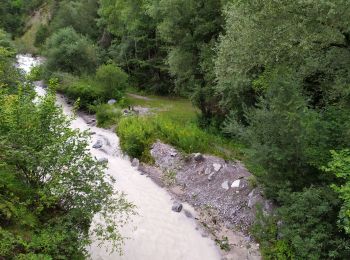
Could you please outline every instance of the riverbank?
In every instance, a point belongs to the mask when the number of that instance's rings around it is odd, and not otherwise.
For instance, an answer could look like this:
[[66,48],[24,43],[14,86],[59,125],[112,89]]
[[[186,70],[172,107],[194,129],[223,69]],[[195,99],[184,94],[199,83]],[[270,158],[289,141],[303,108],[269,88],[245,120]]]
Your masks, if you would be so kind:
[[[119,148],[119,140],[114,132],[89,125],[90,121],[86,122],[82,116],[77,116],[72,122],[71,127],[76,129],[90,131],[91,135],[91,145],[90,149],[91,153],[98,160],[107,162],[108,166],[107,172],[115,178],[115,189],[126,194],[129,201],[136,205],[138,215],[133,217],[133,223],[122,228],[122,235],[129,238],[125,243],[122,257],[116,252],[111,254],[104,248],[98,247],[98,241],[94,242],[89,249],[92,259],[123,259],[127,260],[142,259],[187,259],[191,260],[196,259],[201,260],[206,259],[210,260],[220,259],[221,255],[214,241],[207,237],[202,236],[195,219],[190,219],[184,214],[172,211],[173,199],[165,190],[159,187],[151,180],[132,167],[130,161],[125,157],[121,155]],[[57,95],[57,104],[62,107],[65,114],[69,116],[72,114],[73,107],[67,103],[63,96]],[[27,66],[31,66],[36,64],[36,60],[27,55],[19,57],[20,65],[26,71],[31,70]],[[36,91],[42,94],[45,92],[40,84],[36,84]],[[184,208],[196,215],[195,211],[190,205],[184,204]],[[94,144],[99,142],[103,145],[99,148],[93,148]]]

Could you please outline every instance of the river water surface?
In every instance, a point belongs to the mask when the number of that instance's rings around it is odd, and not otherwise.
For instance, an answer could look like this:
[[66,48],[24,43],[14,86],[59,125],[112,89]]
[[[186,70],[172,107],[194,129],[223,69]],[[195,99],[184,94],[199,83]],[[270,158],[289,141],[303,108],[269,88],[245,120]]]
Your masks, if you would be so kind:
[[[214,242],[209,238],[202,236],[194,219],[186,217],[184,213],[176,213],[171,210],[173,203],[171,196],[163,189],[158,186],[145,176],[132,167],[130,161],[119,153],[119,140],[116,134],[111,131],[95,127],[89,126],[83,118],[78,116],[72,123],[72,127],[83,130],[89,130],[96,133],[92,137],[91,147],[97,140],[103,141],[103,149],[99,150],[91,148],[91,154],[97,158],[108,158],[108,167],[107,171],[116,179],[115,188],[120,191],[126,193],[128,200],[136,205],[138,215],[133,217],[133,222],[127,227],[122,230],[123,235],[131,238],[127,240],[123,249],[124,254],[120,257],[118,253],[109,254],[105,249],[97,246],[97,242],[93,243],[89,249],[92,259],[97,260],[110,260],[114,259],[131,260],[213,260],[220,259],[220,253]],[[41,59],[33,57],[29,55],[17,55],[18,66],[28,73],[32,67],[40,64]],[[68,115],[72,115],[72,108],[61,95],[57,95],[57,104],[62,106],[64,113]],[[45,91],[40,84],[36,84],[36,90],[39,96],[45,94]],[[195,215],[195,210],[188,205],[183,206]],[[135,226],[136,230],[131,227]]]

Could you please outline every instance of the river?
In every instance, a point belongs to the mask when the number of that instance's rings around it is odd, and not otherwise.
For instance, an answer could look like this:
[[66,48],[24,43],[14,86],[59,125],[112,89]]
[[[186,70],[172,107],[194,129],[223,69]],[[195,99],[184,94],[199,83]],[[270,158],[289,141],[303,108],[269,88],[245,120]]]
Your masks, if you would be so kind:
[[[126,193],[128,200],[136,205],[138,215],[133,217],[133,222],[122,230],[122,234],[131,239],[127,239],[123,249],[123,255],[121,256],[117,253],[110,254],[103,248],[98,247],[96,241],[88,248],[93,260],[110,260],[114,259],[129,260],[212,260],[221,259],[219,250],[213,241],[207,237],[203,237],[194,219],[186,217],[183,211],[179,213],[173,212],[171,208],[174,202],[169,194],[163,189],[158,186],[150,179],[131,166],[130,160],[120,153],[118,137],[114,132],[96,127],[92,127],[86,123],[83,117],[77,116],[72,123],[72,127],[83,130],[89,130],[96,133],[92,136],[91,147],[97,140],[103,141],[103,149],[95,149],[91,148],[91,154],[97,158],[108,158],[108,167],[107,171],[116,179],[115,189]],[[28,73],[33,66],[40,64],[41,59],[32,57],[31,55],[17,55],[18,66]],[[57,103],[63,110],[66,115],[72,115],[72,107],[68,104],[63,96],[57,94]],[[36,84],[35,87],[38,95],[44,95],[45,91],[40,84]],[[185,203],[184,208],[196,215],[195,210],[190,206]]]

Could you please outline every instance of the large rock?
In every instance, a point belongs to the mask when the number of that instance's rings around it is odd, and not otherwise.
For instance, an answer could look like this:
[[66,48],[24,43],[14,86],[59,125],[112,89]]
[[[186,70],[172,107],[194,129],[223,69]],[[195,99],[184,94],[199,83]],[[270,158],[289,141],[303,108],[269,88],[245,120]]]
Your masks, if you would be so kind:
[[114,99],[110,99],[107,103],[110,105],[112,105],[116,103],[117,101]]
[[181,211],[183,207],[183,205],[181,203],[177,202],[175,202],[172,207],[172,210],[175,212],[181,212]]
[[98,149],[102,148],[103,144],[101,140],[97,140],[96,142],[92,147],[96,149]]

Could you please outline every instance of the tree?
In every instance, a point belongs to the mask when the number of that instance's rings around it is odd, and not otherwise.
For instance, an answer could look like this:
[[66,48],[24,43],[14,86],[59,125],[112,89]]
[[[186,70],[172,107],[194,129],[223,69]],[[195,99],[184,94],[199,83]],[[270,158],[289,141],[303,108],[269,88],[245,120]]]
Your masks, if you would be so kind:
[[218,84],[215,90],[220,97],[221,106],[227,113],[231,110],[236,110],[241,120],[244,116],[244,106],[253,107],[257,99],[263,93],[254,87],[254,82],[264,71],[273,69],[280,65],[292,68],[296,71],[295,79],[301,82],[302,86],[301,90],[308,98],[308,104],[315,109],[321,109],[326,106],[336,104],[349,106],[349,95],[348,91],[349,77],[349,48],[350,22],[349,18],[350,2],[343,0],[335,4],[333,0],[319,1],[315,0],[307,1],[267,0],[269,1],[233,1],[226,10],[226,33],[221,38],[218,47],[218,56],[216,60],[216,72]]
[[[133,206],[126,201],[123,195],[117,193],[112,186],[113,178],[104,172],[105,166],[92,158],[88,148],[88,133],[75,130],[70,128],[70,120],[65,117],[61,109],[55,105],[55,94],[51,88],[45,97],[34,103],[35,95],[28,84],[19,88],[18,94],[10,95],[2,92],[0,96],[0,159],[0,190],[0,255],[5,258],[20,257],[47,257],[42,259],[52,258],[73,259],[81,258],[87,255],[86,247],[90,242],[90,231],[102,241],[112,242],[114,249],[120,250],[123,239],[117,228],[124,224],[132,212]],[[98,214],[101,221],[91,226],[92,218]]]
[[66,27],[72,27],[77,32],[94,40],[95,40],[99,37],[100,33],[95,20],[98,18],[97,12],[98,8],[98,0],[75,0],[73,1],[61,1],[50,25],[51,31],[54,32]]
[[204,117],[212,117],[215,113],[219,114],[220,112],[216,105],[216,101],[213,97],[214,75],[214,67],[213,58],[216,54],[213,50],[217,39],[222,29],[223,22],[222,9],[226,1],[209,0],[211,1],[175,0],[170,1],[162,0],[152,0],[149,8],[149,12],[157,21],[157,28],[161,37],[167,45],[168,49],[168,53],[166,61],[169,67],[169,72],[175,79],[176,93],[191,97],[194,102],[201,110]]
[[164,63],[166,52],[164,43],[160,38],[157,32],[157,21],[149,15],[147,8],[150,1],[144,0],[102,0],[99,11],[100,16],[99,23],[101,27],[106,27],[108,32],[112,34],[114,38],[109,48],[109,56],[131,76],[131,79],[135,81],[139,88],[149,90],[161,94],[168,94],[173,92],[173,85],[168,73],[167,67]]
[[114,98],[119,99],[123,96],[126,88],[127,88],[128,84],[128,76],[123,70],[116,66],[112,64],[106,64],[108,65],[103,65],[98,68],[96,72],[96,79],[98,83],[103,89],[104,95],[106,99],[110,98]]
[[347,234],[350,234],[350,149],[345,149],[339,152],[331,151],[332,155],[332,160],[329,162],[328,167],[324,167],[325,171],[333,173],[338,179],[336,183],[332,185],[333,190],[338,193],[339,197],[343,202],[341,209],[339,213],[339,222],[344,229]]
[[61,29],[55,33],[49,38],[45,47],[46,52],[45,53],[47,58],[46,65],[49,71],[60,71],[72,73],[76,74],[89,73],[94,72],[98,62],[97,53],[97,49],[89,39],[77,33],[72,27]]

